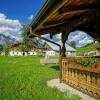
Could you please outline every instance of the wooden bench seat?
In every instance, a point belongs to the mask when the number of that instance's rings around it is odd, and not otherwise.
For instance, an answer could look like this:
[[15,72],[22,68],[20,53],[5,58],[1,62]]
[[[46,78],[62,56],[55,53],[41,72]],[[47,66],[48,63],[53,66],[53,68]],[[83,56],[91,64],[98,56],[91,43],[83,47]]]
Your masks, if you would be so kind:
[[58,59],[40,59],[40,64],[58,64]]

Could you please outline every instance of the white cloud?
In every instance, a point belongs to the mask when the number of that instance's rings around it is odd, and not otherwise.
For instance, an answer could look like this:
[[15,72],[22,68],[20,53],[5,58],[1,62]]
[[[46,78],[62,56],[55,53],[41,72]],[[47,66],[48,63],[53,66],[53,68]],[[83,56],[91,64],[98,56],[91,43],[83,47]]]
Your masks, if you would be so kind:
[[90,39],[87,37],[79,41],[79,44],[84,46],[86,44],[93,42],[93,39]]
[[3,19],[7,18],[6,17],[3,13],[0,13],[0,20],[2,18]]
[[18,21],[20,20],[16,20],[8,19],[6,15],[2,13],[0,13],[0,34],[2,34],[6,36],[10,36],[12,38],[16,38],[14,39],[20,40],[21,38],[21,30],[22,26],[20,22]]
[[61,33],[54,36],[56,37],[56,38],[60,40],[61,38]]
[[28,17],[28,20],[32,20],[34,17],[35,16],[31,15]]
[[68,42],[70,43],[71,41],[75,41],[77,45],[77,47],[80,47],[92,42],[93,42],[93,38],[88,35],[84,32],[80,31],[74,31],[76,32],[71,32],[68,38]]
[[[76,32],[71,32],[69,35],[67,42],[67,43],[71,43],[71,41],[75,41],[76,42],[76,46],[79,47],[83,46],[89,43],[93,42],[93,38],[86,34],[85,32],[81,31],[74,31]],[[52,40],[56,42],[60,41],[61,39],[61,32],[60,34],[54,35]],[[50,39],[50,34],[45,34],[47,35],[44,35],[42,36],[48,39]]]
[[74,31],[76,32],[71,32],[68,38],[68,41],[71,41],[69,42],[74,41],[80,41],[80,39],[83,39],[86,35],[86,33],[79,31]]
[[[79,47],[83,46],[89,43],[93,42],[93,38],[88,35],[84,32],[80,31],[74,31],[76,32],[71,32],[69,35],[67,42],[68,43],[72,43],[70,42],[75,41],[76,42],[76,46]],[[52,40],[56,42],[60,41],[61,39],[61,32],[60,34],[54,35]],[[45,34],[47,35],[44,35],[42,36],[48,39],[50,39],[50,34]]]

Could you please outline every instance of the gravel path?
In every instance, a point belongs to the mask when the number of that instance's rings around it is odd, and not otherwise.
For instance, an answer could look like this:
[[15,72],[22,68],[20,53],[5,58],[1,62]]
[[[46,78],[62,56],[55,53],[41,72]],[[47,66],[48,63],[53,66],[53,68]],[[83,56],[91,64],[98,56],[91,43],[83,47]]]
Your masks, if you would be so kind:
[[47,84],[48,86],[54,88],[55,87],[61,91],[64,92],[68,91],[72,94],[77,95],[83,99],[80,100],[95,100],[95,99],[89,96],[88,95],[81,92],[71,87],[70,86],[63,83],[60,83],[59,79],[54,79],[47,82]]

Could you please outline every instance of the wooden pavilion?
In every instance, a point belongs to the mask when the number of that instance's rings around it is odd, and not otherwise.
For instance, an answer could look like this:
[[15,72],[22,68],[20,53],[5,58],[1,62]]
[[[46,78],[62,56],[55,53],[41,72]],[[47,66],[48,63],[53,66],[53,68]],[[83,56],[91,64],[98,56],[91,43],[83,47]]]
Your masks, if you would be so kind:
[[79,68],[77,64],[76,67],[74,62],[72,62],[70,63],[66,58],[65,51],[66,53],[65,44],[65,43],[71,31],[72,32],[78,30],[86,32],[94,38],[100,42],[100,0],[47,0],[43,7],[42,7],[40,11],[32,22],[29,27],[31,27],[31,31],[28,29],[27,28],[26,34],[30,36],[31,37],[35,35],[39,36],[42,35],[49,33],[52,35],[50,36],[60,33],[62,33],[62,41],[63,45],[62,49],[61,70],[60,68],[61,72],[60,77],[62,82],[64,82],[76,88],[97,98],[100,98],[100,65],[100,64],[96,66],[99,66],[99,68],[97,69]]

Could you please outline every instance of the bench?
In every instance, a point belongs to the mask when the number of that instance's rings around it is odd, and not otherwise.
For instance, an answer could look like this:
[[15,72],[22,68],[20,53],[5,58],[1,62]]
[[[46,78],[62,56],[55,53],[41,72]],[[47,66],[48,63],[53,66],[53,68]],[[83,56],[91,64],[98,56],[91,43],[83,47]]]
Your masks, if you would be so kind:
[[58,64],[58,59],[40,59],[40,64]]

